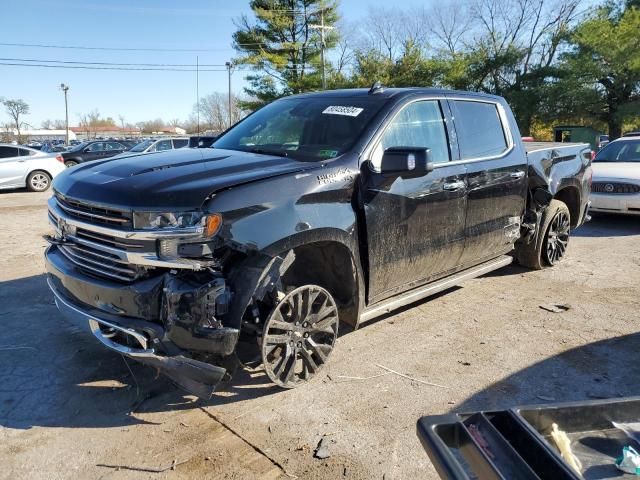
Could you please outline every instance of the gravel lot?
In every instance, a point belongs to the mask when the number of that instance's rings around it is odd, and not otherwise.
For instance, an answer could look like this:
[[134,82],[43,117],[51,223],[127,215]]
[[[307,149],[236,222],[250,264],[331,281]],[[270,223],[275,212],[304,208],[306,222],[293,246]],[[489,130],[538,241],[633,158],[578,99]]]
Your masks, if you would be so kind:
[[[287,392],[269,385],[261,371],[240,373],[208,402],[197,402],[162,379],[154,380],[155,372],[102,348],[97,342],[61,319],[46,286],[42,254],[46,243],[40,237],[49,231],[46,220],[46,194],[0,193],[0,409],[0,479],[106,478],[111,479],[282,478],[319,478],[378,479],[437,478],[415,434],[416,420],[422,415],[550,401],[574,400],[638,394],[640,371],[640,337],[637,325],[640,318],[640,218],[598,217],[574,234],[566,260],[555,268],[533,273],[513,265],[374,322],[342,337],[324,373],[308,385]],[[331,455],[327,460],[314,459],[312,453],[322,436],[328,436]],[[445,386],[437,388],[382,372],[377,363],[419,379]],[[539,307],[548,304],[569,304],[570,310],[552,314]],[[170,466],[175,459],[178,467],[158,474],[152,470]]]

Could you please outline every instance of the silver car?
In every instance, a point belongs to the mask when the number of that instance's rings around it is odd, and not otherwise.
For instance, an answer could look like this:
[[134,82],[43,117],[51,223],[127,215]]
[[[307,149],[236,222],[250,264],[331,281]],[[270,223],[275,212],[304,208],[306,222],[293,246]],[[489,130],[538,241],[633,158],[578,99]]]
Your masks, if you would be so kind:
[[110,158],[112,159],[123,158],[139,154],[157,152],[174,149],[185,147],[187,146],[189,141],[188,138],[173,138],[153,139],[142,141],[129,150]]
[[0,144],[0,189],[26,188],[35,192],[41,192],[50,188],[53,178],[66,169],[61,155],[47,153],[23,146],[7,144]]

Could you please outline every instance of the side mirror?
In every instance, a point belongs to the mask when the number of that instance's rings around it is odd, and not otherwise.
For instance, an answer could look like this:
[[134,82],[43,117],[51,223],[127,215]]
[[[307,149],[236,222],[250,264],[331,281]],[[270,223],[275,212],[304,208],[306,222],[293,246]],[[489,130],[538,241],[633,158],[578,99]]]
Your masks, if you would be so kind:
[[88,153],[90,150],[89,146],[88,148],[87,146],[84,150],[83,148],[83,153]]
[[434,165],[431,159],[431,149],[422,147],[390,147],[384,151],[381,163],[381,173],[384,175],[396,175],[405,178],[411,178],[420,177],[434,170]]

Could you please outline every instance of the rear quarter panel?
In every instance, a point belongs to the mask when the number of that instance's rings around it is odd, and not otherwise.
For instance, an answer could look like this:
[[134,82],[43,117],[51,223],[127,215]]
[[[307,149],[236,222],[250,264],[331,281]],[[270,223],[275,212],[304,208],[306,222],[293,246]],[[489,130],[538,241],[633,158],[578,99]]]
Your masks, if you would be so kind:
[[577,224],[583,223],[584,213],[589,200],[592,173],[591,160],[591,151],[588,144],[550,144],[529,146],[528,158],[529,168],[529,188],[532,190],[539,187],[547,188],[552,195],[556,196],[561,191],[567,188],[573,188],[578,189],[581,215]]

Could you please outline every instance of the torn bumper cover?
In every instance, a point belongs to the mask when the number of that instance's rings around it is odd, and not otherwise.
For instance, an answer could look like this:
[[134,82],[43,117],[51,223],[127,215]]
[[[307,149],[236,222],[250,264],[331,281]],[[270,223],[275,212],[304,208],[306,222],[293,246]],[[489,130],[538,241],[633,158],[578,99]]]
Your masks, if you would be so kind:
[[80,327],[91,332],[104,346],[142,363],[156,368],[182,388],[201,398],[210,398],[216,386],[225,376],[226,370],[222,367],[190,358],[195,353],[223,356],[234,353],[240,329],[224,327],[213,314],[228,309],[230,295],[223,278],[211,278],[206,282],[193,286],[169,274],[130,284],[112,282],[88,276],[67,260],[54,245],[46,251],[47,282],[55,297],[56,304],[63,315]]

